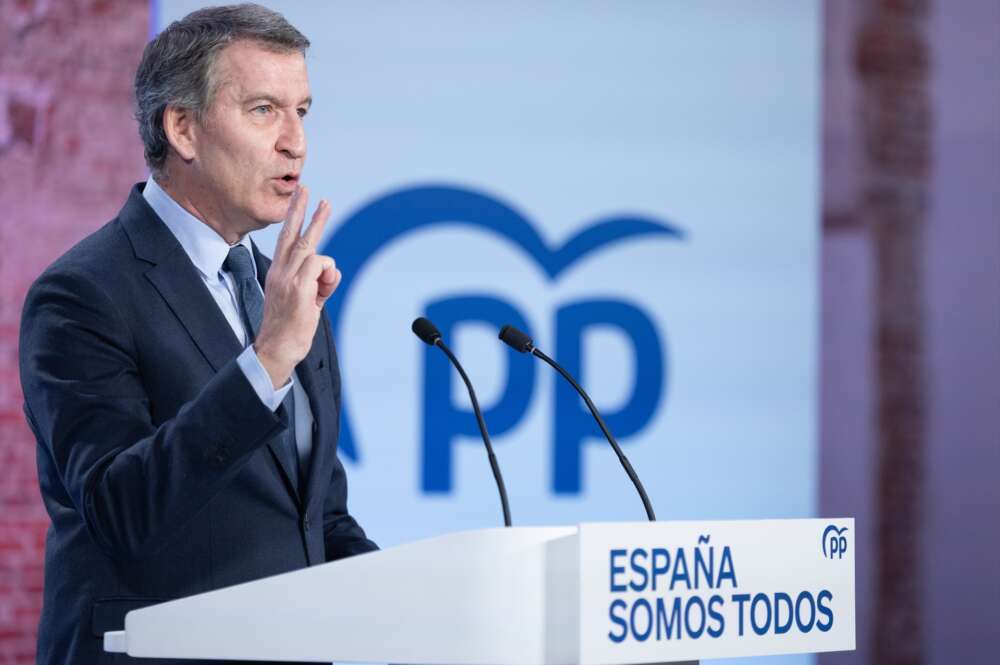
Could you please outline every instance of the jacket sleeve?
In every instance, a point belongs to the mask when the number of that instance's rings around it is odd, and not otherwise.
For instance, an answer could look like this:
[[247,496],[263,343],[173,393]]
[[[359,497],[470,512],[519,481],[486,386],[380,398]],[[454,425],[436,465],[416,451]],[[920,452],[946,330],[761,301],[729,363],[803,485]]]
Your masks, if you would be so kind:
[[[345,471],[339,457],[335,457],[330,479],[330,483],[323,508],[325,559],[329,561],[379,549],[377,545],[367,537],[363,529],[349,513],[347,506],[347,480]],[[331,360],[328,366],[333,386],[333,399],[338,419],[341,412],[341,385],[336,351],[334,346],[328,318],[324,311],[319,325],[323,328]]]
[[50,268],[30,289],[23,310],[20,339],[20,366],[26,413],[40,445],[45,448],[68,500],[83,519],[94,541],[112,557],[138,561],[154,554],[214,496],[233,479],[252,453],[288,425],[283,408],[274,414],[261,403],[234,358],[226,365],[171,419],[154,427],[143,382],[152,378],[139,376],[136,351],[127,322],[104,291],[85,275]]

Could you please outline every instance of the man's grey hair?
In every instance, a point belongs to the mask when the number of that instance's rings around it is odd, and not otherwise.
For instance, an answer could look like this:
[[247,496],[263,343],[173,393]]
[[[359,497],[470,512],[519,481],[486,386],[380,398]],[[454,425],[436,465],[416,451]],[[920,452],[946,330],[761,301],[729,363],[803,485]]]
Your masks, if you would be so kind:
[[228,45],[241,40],[252,41],[267,49],[280,53],[305,52],[311,42],[280,14],[254,3],[206,8],[196,11],[171,24],[147,44],[135,76],[136,113],[146,163],[154,174],[161,173],[169,151],[169,144],[163,126],[164,111],[169,104],[190,109],[200,119],[211,101],[216,82],[212,80],[213,65],[220,52]]

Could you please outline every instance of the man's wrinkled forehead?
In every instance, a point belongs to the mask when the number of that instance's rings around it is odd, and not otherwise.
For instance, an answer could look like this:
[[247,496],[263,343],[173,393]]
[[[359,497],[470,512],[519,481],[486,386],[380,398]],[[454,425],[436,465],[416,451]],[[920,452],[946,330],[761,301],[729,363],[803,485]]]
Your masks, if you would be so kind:
[[283,106],[312,104],[304,55],[296,50],[285,51],[276,49],[260,42],[241,40],[226,46],[215,58],[208,72],[210,106],[216,95],[221,93],[230,101],[241,103],[261,98]]

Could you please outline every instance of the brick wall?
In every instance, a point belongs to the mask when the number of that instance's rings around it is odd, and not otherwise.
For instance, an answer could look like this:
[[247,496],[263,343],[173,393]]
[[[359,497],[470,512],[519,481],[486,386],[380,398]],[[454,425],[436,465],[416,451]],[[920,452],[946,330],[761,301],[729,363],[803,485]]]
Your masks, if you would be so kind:
[[35,467],[35,444],[22,415],[22,398],[18,377],[17,343],[20,312],[27,288],[44,267],[74,243],[115,215],[132,183],[143,178],[145,171],[131,110],[131,80],[148,33],[148,7],[146,1],[50,0],[0,0],[0,212],[0,427],[0,665],[34,663],[36,626],[41,604],[44,533],[49,521],[40,500]]

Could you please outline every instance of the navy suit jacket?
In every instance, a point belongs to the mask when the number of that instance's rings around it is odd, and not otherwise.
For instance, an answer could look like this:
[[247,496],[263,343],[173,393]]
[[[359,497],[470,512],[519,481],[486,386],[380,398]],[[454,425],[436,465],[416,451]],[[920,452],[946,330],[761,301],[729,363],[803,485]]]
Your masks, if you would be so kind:
[[[181,245],[146,203],[137,185],[117,217],[50,265],[33,285],[24,304],[20,341],[20,366],[27,418],[36,438],[40,488],[51,522],[46,541],[44,603],[39,630],[37,661],[42,664],[148,662],[102,653],[102,633],[123,628],[125,613],[132,609],[376,549],[348,512],[345,472],[336,455],[340,401],[340,377],[333,340],[324,314],[307,357],[295,368],[314,414],[312,465],[301,492],[292,485],[280,436],[289,422],[283,406],[274,413],[264,406],[235,361],[242,347]],[[271,262],[254,248],[261,285]]]

